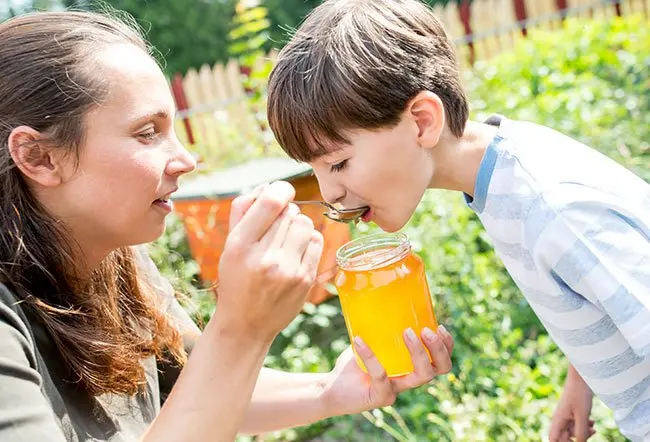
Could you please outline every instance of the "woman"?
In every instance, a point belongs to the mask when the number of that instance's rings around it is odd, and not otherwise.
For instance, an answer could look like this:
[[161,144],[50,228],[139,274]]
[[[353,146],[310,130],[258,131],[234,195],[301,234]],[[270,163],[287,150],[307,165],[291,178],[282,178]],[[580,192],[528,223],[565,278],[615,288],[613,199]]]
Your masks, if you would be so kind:
[[[140,35],[131,26],[98,14],[65,12],[25,15],[0,24],[0,361],[0,440],[84,441],[88,440],[231,441],[239,431],[255,433],[306,424],[331,416],[357,412],[392,403],[400,391],[420,385],[449,370],[452,339],[443,328],[433,340],[406,339],[416,370],[411,376],[390,381],[368,348],[360,342],[356,346],[371,374],[365,375],[347,350],[330,374],[289,374],[260,368],[272,341],[299,311],[314,277],[322,249],[322,237],[291,202],[295,190],[287,183],[277,182],[233,201],[230,233],[220,262],[219,308],[201,335],[177,303],[167,284],[138,245],[150,242],[162,234],[178,179],[195,168],[194,160],[178,141],[173,126],[175,106],[164,77]],[[424,347],[434,356],[431,365]]]

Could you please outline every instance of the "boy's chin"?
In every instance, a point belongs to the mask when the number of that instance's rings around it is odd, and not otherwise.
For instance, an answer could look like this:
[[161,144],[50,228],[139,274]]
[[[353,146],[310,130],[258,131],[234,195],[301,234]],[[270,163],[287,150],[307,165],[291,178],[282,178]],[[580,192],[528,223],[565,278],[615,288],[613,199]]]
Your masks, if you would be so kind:
[[408,221],[404,222],[400,222],[396,220],[387,221],[381,220],[373,220],[382,231],[389,233],[394,233],[399,231],[405,226]]

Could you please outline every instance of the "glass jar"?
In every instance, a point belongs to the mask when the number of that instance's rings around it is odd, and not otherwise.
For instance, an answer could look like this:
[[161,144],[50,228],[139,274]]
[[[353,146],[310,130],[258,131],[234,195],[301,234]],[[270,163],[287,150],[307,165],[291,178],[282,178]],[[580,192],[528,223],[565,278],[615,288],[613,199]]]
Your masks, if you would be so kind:
[[[359,336],[371,349],[391,377],[403,376],[413,372],[413,367],[410,355],[404,341],[404,332],[410,326],[419,337],[423,327],[428,327],[435,332],[438,328],[422,260],[413,252],[408,237],[402,233],[385,233],[364,237],[347,243],[337,251],[337,262],[340,268],[334,281],[338,291],[348,332],[352,343],[355,336]],[[361,359],[357,356],[357,361],[362,369],[366,371]]]

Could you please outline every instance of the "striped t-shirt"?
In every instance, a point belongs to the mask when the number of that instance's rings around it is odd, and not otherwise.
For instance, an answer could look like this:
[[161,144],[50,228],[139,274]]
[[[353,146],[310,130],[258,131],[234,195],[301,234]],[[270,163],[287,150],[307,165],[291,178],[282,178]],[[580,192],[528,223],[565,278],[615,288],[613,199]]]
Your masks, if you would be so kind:
[[639,177],[600,153],[555,131],[532,123],[513,121],[504,118],[482,161],[476,182],[474,200],[466,196],[469,205],[479,216],[508,271],[553,339],[598,397],[613,411],[621,432],[634,441],[650,440],[650,186]]

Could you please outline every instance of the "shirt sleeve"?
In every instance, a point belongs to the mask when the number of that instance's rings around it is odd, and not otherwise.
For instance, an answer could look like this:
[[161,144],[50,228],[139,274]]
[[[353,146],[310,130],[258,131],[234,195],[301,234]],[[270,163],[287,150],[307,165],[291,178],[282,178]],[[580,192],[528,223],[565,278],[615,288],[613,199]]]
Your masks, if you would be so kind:
[[36,368],[36,359],[33,341],[26,325],[16,309],[11,306],[14,301],[4,287],[0,284],[0,440],[23,442],[45,440],[55,442],[65,442],[65,436],[56,422],[53,410],[41,390],[41,378]]
[[580,295],[605,313],[638,356],[644,357],[650,354],[650,208],[622,201],[604,193],[596,193],[592,190],[584,197],[567,204],[555,205],[542,201],[527,224],[526,236],[535,261],[549,271],[560,291]]

